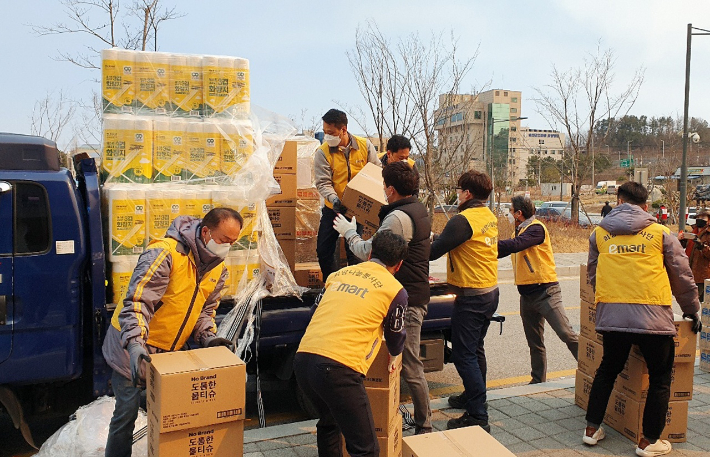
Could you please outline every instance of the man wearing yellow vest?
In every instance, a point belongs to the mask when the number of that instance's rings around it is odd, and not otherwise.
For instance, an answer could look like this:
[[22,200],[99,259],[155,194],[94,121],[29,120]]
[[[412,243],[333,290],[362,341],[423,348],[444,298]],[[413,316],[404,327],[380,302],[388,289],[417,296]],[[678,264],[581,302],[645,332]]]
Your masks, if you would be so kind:
[[190,337],[203,348],[221,345],[232,347],[233,343],[226,339],[216,337],[215,311],[220,301],[222,289],[228,274],[223,262],[232,244],[238,240],[243,223],[240,213],[230,208],[214,208],[202,220],[187,216],[179,216],[173,221],[164,238],[153,240],[139,259],[130,281],[126,296],[115,310],[101,350],[112,371],[112,385],[116,400],[115,410],[110,424],[105,456],[110,457],[130,457],[133,431],[140,404],[145,401],[144,390],[136,385],[145,383],[145,361],[150,361],[150,354],[182,349]]
[[[323,278],[327,278],[336,269],[335,260],[335,252],[339,237],[339,233],[333,228],[333,222],[337,214],[344,214],[346,210],[341,203],[344,190],[348,182],[360,172],[367,162],[375,163],[379,167],[380,163],[374,147],[368,139],[351,135],[347,130],[348,119],[345,113],[335,109],[330,109],[322,118],[323,122],[324,142],[316,151],[314,161],[315,185],[324,200],[325,205],[322,210],[317,239],[317,255]],[[347,258],[350,266],[359,262],[346,245]],[[357,233],[362,233],[361,225]]]
[[549,233],[545,225],[534,217],[535,209],[530,199],[523,196],[514,196],[511,200],[511,206],[508,216],[515,224],[515,236],[510,239],[498,241],[498,259],[511,255],[516,285],[520,294],[520,314],[531,357],[531,384],[545,382],[547,365],[544,341],[544,329],[546,320],[561,340],[565,343],[576,360],[578,352],[578,336],[573,329],[564,310]]
[[411,147],[411,143],[409,139],[402,135],[393,135],[388,141],[386,145],[386,151],[378,154],[378,157],[381,162],[383,169],[388,163],[392,163],[400,161],[404,161],[411,167],[416,170],[415,162],[410,157]]
[[603,357],[591,388],[583,442],[593,446],[606,435],[601,425],[616,378],[626,363],[632,344],[637,344],[648,366],[649,389],[644,409],[642,426],[643,432],[635,453],[642,457],[663,455],[671,452],[671,443],[660,438],[666,422],[675,349],[673,338],[676,334],[673,318],[671,293],[675,297],[683,312],[683,317],[693,319],[693,331],[697,333],[701,328],[698,316],[699,304],[697,290],[684,250],[668,228],[657,223],[647,211],[647,191],[640,183],[628,182],[618,188],[617,205],[602,221],[590,237],[587,272],[591,283],[595,290],[596,314],[596,330],[603,335]]
[[326,281],[325,290],[302,339],[294,360],[295,374],[299,386],[318,412],[317,443],[319,457],[337,457],[341,455],[340,433],[344,435],[347,452],[354,457],[379,457],[379,447],[370,405],[363,382],[366,374],[376,356],[383,337],[390,355],[390,373],[396,368],[392,358],[402,352],[406,336],[404,321],[408,297],[404,288],[394,277],[407,253],[407,243],[402,237],[389,231],[381,231],[373,235],[370,261],[344,268],[330,275]]
[[449,397],[449,402],[453,407],[466,409],[465,413],[459,418],[449,420],[446,426],[450,429],[478,425],[490,432],[486,402],[486,365],[484,341],[491,319],[498,307],[499,295],[497,284],[497,218],[485,205],[492,189],[492,182],[487,174],[472,170],[465,173],[459,178],[457,190],[459,205],[459,214],[451,218],[440,235],[432,242],[430,260],[434,260],[449,252],[447,280],[456,295],[451,321],[452,359],[463,382],[464,391],[461,395]]

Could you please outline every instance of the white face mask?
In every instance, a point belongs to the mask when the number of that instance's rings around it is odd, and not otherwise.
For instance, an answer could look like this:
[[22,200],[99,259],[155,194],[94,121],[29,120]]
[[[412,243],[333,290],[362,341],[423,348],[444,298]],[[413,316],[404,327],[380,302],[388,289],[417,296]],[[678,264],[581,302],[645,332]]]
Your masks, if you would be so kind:
[[509,211],[507,214],[507,218],[510,223],[514,225],[515,223],[515,217]]
[[389,197],[392,195],[388,195],[386,190],[384,190],[384,197],[386,202],[389,203]]
[[211,236],[211,231],[210,234],[210,240],[206,245],[207,249],[215,255],[223,259],[226,257],[230,250],[232,244],[226,243],[217,243]]
[[336,147],[340,144],[341,140],[340,136],[325,134],[324,137],[324,141],[331,147]]

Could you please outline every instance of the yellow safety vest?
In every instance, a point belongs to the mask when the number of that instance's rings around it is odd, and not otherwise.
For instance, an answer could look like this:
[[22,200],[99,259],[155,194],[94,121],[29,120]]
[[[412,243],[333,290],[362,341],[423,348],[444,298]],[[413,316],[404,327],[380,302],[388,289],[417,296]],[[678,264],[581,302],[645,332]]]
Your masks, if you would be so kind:
[[[212,294],[220,279],[224,266],[223,262],[204,275],[200,283],[196,285],[197,273],[193,253],[183,254],[176,249],[178,241],[171,238],[164,238],[150,242],[149,249],[162,249],[163,253],[157,256],[150,268],[145,272],[132,297],[137,319],[143,330],[142,334],[148,336],[147,344],[167,351],[180,350],[189,338],[208,298]],[[142,304],[140,300],[143,290],[167,255],[172,257],[171,271],[167,288],[161,300],[162,305],[146,323],[144,317],[140,312]],[[111,322],[114,328],[121,330],[118,317],[125,304],[121,301],[114,311]],[[216,334],[216,325],[213,330]]]
[[[359,173],[368,161],[368,156],[367,139],[352,135],[357,149],[351,148],[349,155],[349,161],[346,161],[345,155],[337,148],[332,148],[325,142],[320,146],[329,164],[333,174],[333,186],[338,198],[342,200],[344,190],[348,182]],[[326,200],[325,205],[332,209],[332,203]],[[337,152],[332,153],[330,149],[335,149]]]
[[596,277],[595,303],[627,303],[672,306],[670,284],[664,264],[663,247],[663,236],[671,233],[668,228],[656,223],[652,224],[637,233],[628,235],[613,235],[601,227],[595,228],[597,246],[599,253]]
[[449,267],[447,271],[447,282],[457,287],[474,288],[485,288],[495,286],[497,282],[497,239],[498,233],[496,216],[486,207],[475,207],[466,209],[459,214],[466,218],[472,228],[473,234],[470,239],[449,252]]
[[[412,159],[408,157],[406,161],[409,166],[413,168],[415,164],[415,161]],[[379,158],[381,162],[383,158],[387,153],[387,152],[383,152],[378,154],[378,160]]]
[[548,230],[543,223],[536,219],[518,232],[518,236],[522,235],[531,225],[541,225],[545,234],[545,239],[543,243],[529,248],[517,253],[513,254],[512,259],[516,285],[543,284],[557,281],[556,268]]
[[330,275],[327,280],[324,294],[311,320],[301,341],[298,351],[320,355],[329,358],[345,365],[362,374],[366,374],[377,353],[377,349],[383,337],[383,322],[395,297],[404,288],[385,267],[375,262],[370,261],[342,269]]

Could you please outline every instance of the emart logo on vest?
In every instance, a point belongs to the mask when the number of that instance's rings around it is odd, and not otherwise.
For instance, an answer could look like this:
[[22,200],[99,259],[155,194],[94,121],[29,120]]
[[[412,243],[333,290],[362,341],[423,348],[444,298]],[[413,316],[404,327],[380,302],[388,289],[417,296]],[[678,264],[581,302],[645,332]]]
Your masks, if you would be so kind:
[[332,282],[330,288],[332,290],[338,292],[342,292],[354,295],[364,299],[367,292],[369,292],[369,289],[360,287],[353,285],[345,283],[337,282]]
[[645,254],[645,244],[631,245],[622,245],[610,244],[608,250],[609,254],[619,254],[636,253],[640,253]]

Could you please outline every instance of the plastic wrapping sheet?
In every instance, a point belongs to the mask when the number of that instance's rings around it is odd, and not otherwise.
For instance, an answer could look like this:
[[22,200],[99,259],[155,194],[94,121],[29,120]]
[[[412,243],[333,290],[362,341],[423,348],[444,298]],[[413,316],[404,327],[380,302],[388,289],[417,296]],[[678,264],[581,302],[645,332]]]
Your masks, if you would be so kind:
[[296,263],[313,262],[318,261],[316,252],[317,236],[321,214],[321,205],[320,200],[304,199],[298,199],[296,209]]
[[315,183],[314,169],[313,165],[315,153],[321,142],[313,138],[298,137],[294,138],[298,141],[297,152],[297,188],[309,188],[314,187]]
[[[75,418],[56,431],[41,447],[35,457],[104,457],[110,421],[115,407],[115,399],[111,397],[101,397],[91,403],[78,409],[75,414]],[[148,453],[147,437],[144,437],[133,444],[132,453],[133,457],[147,457]],[[147,415],[140,409],[134,430],[139,430],[147,425]]]
[[126,257],[125,259],[115,262],[110,263],[111,286],[112,298],[112,303],[117,304],[121,302],[125,298],[132,275],[138,261],[138,256],[131,257]]
[[137,256],[143,253],[146,243],[146,203],[144,187],[126,184],[104,186],[103,194],[108,212],[108,225],[109,241],[107,245],[110,261],[118,261],[127,256]]
[[153,178],[153,165],[152,161],[153,149],[153,133],[152,122],[150,118],[127,115],[106,115],[103,120],[102,177],[103,182],[110,183],[120,182],[135,183],[151,183]]

